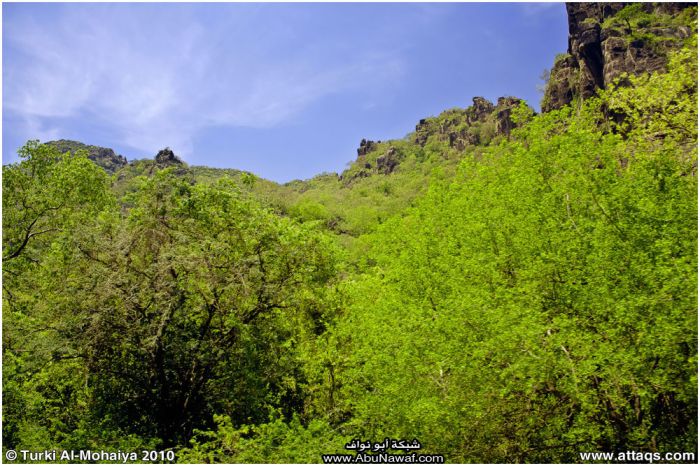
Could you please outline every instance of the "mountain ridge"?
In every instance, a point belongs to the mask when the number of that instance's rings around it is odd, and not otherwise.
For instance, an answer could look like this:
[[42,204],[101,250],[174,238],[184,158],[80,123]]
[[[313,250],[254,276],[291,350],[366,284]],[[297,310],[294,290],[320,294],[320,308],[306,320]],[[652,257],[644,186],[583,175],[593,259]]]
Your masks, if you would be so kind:
[[[89,157],[116,178],[113,189],[122,194],[132,190],[132,180],[140,175],[151,176],[158,170],[174,166],[176,173],[195,182],[211,183],[223,177],[230,177],[244,189],[253,193],[276,212],[305,221],[316,219],[338,234],[355,237],[370,231],[398,209],[409,205],[424,192],[433,176],[451,178],[461,158],[478,157],[488,146],[509,138],[517,126],[510,117],[516,108],[528,108],[531,115],[537,114],[520,99],[512,96],[501,97],[494,103],[478,95],[467,108],[456,107],[418,121],[413,131],[403,138],[378,141],[365,138],[360,141],[356,156],[343,171],[319,174],[307,179],[278,183],[241,170],[186,165],[167,147],[153,158],[127,161],[110,149],[75,142],[57,141],[48,144],[89,150]],[[672,3],[652,3],[646,4],[614,3],[608,4],[577,3],[566,4],[569,26],[568,53],[557,56],[544,89],[542,112],[547,113],[567,105],[578,105],[601,90],[612,85],[624,85],[626,76],[663,71],[670,51],[681,48],[696,27],[697,9],[694,4]],[[346,205],[361,206],[362,213],[341,206]],[[619,121],[625,115],[614,115]]]

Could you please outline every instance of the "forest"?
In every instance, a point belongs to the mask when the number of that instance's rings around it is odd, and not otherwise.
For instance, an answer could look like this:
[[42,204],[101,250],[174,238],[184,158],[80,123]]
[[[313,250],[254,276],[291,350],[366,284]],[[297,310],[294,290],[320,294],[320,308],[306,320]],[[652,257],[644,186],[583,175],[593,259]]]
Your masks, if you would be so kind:
[[[20,149],[20,161],[2,167],[2,348],[2,450],[59,451],[59,457],[17,462],[61,462],[60,451],[138,452],[159,451],[155,463],[323,463],[327,454],[349,454],[351,441],[418,440],[421,454],[441,455],[447,463],[580,463],[582,452],[697,452],[698,335],[697,8],[685,14],[694,32],[669,54],[664,72],[624,74],[612,85],[554,110],[536,114],[523,101],[510,107],[506,134],[490,116],[473,125],[468,112],[446,111],[401,140],[376,143],[341,175],[328,174],[280,185],[243,172],[142,160],[115,171],[104,170],[82,150],[65,151],[33,140]],[[650,20],[637,10],[627,8],[626,24]],[[460,145],[440,127],[462,136]]]

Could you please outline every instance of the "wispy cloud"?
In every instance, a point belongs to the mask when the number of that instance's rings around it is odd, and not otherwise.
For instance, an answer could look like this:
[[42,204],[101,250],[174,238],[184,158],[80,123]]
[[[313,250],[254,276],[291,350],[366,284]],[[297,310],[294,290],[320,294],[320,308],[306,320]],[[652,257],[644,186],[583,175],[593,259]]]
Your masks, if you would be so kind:
[[259,16],[253,7],[235,11],[226,8],[226,17],[193,15],[189,7],[167,9],[144,5],[93,5],[83,8],[76,6],[59,9],[50,18],[19,14],[6,24],[5,39],[11,53],[6,53],[4,108],[23,122],[27,137],[55,138],[61,135],[60,119],[89,118],[93,125],[108,126],[115,139],[144,153],[151,153],[168,144],[187,157],[198,131],[211,125],[228,126],[267,127],[287,123],[314,102],[333,93],[360,88],[370,82],[388,82],[398,79],[402,72],[402,62],[388,53],[347,53],[343,44],[300,44],[300,48],[280,47],[280,40],[290,40],[294,31],[282,29],[269,31],[255,30]]

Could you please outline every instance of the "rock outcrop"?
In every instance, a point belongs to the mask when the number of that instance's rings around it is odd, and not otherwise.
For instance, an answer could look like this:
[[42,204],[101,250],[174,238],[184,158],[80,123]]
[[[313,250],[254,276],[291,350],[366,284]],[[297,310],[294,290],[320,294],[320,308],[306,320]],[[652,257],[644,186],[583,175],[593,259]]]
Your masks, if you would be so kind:
[[444,112],[437,117],[422,119],[416,127],[413,141],[423,147],[431,136],[443,141],[447,141],[450,147],[463,150],[469,145],[479,145],[488,144],[495,136],[502,136],[509,137],[511,131],[515,126],[510,117],[513,108],[519,106],[522,101],[515,97],[500,97],[495,105],[483,97],[474,97],[472,106],[465,109],[454,109]]
[[166,147],[158,152],[155,158],[155,162],[160,168],[165,167],[173,165],[183,165],[184,163],[179,157],[175,155],[173,151],[168,147]]
[[149,176],[154,174],[156,171],[172,167],[174,167],[174,173],[180,176],[184,176],[189,173],[189,169],[186,163],[181,160],[168,146],[158,152],[155,157],[153,162],[148,171]]
[[381,141],[374,141],[370,140],[362,139],[359,147],[357,150],[358,157],[366,155],[368,153],[373,151]]
[[358,150],[358,157],[354,164],[355,169],[346,170],[339,177],[339,179],[349,183],[355,180],[378,174],[388,175],[394,172],[404,158],[404,154],[389,141],[383,144],[379,141],[375,142],[363,139]]
[[512,97],[499,97],[497,103],[495,110],[495,117],[497,125],[496,128],[496,132],[498,135],[502,135],[509,137],[512,129],[516,128],[516,124],[511,120],[512,110],[521,104],[522,100],[516,97]]
[[[499,97],[496,105],[482,97],[473,97],[471,106],[464,108],[457,108],[445,111],[436,117],[421,119],[410,137],[411,142],[420,146],[425,146],[431,141],[443,143],[458,151],[463,151],[469,146],[488,145],[495,137],[510,137],[511,132],[516,126],[511,117],[513,109],[520,106],[523,101],[515,97]],[[350,169],[344,171],[340,178],[347,183],[357,179],[371,176],[375,174],[392,174],[406,157],[400,145],[388,141],[384,142],[362,139],[357,150],[358,157]]]
[[97,146],[85,144],[77,141],[61,139],[62,140],[50,141],[44,144],[57,148],[61,153],[72,152],[79,150],[83,150],[87,152],[88,158],[104,169],[108,173],[112,174],[128,164],[127,160],[124,156],[116,154],[113,149]]
[[680,47],[684,39],[692,35],[691,20],[684,21],[682,15],[697,17],[697,10],[691,14],[684,10],[697,4],[691,3],[566,3],[569,27],[568,53],[557,58],[551,71],[542,106],[544,112],[560,108],[579,98],[584,99],[594,95],[598,89],[605,88],[624,73],[635,74],[663,70],[667,62],[668,52]]
[[400,160],[400,156],[397,151],[395,147],[390,147],[385,154],[377,158],[377,169],[379,173],[385,174],[389,174],[393,172],[399,164]]

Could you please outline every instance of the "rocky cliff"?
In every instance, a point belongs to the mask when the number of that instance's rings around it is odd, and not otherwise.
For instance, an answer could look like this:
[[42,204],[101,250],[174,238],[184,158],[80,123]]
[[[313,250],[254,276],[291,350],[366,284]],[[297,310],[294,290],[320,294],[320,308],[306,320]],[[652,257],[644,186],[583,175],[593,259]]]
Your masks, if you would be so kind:
[[[81,142],[61,139],[62,140],[50,141],[44,144],[57,148],[62,153],[83,150],[87,152],[89,159],[102,168],[109,174],[117,174],[118,179],[122,180],[136,174],[146,174],[150,176],[158,170],[170,167],[175,167],[175,173],[179,175],[184,175],[188,173],[189,166],[168,147],[159,151],[152,160],[145,159],[128,162],[124,156],[116,154],[113,149],[109,148],[85,144]],[[126,173],[128,170],[135,173]]]
[[[471,106],[464,108],[455,108],[443,112],[438,116],[421,119],[413,132],[408,137],[408,143],[423,147],[432,142],[442,143],[458,152],[464,151],[468,146],[485,146],[498,137],[509,137],[512,129],[516,126],[511,117],[513,109],[521,105],[522,100],[515,97],[500,97],[495,105],[484,97],[473,97]],[[357,150],[358,156],[351,169],[344,172],[339,178],[349,181],[377,174],[389,175],[399,167],[405,156],[404,151],[393,141],[375,141],[362,139]]]
[[569,34],[567,54],[558,56],[552,68],[542,104],[542,111],[549,111],[560,108],[577,99],[584,99],[594,95],[597,89],[604,88],[625,73],[635,74],[663,70],[667,62],[668,52],[679,48],[697,26],[697,3],[567,3]]
[[76,141],[62,139],[55,141],[50,141],[45,144],[57,148],[61,153],[72,152],[79,150],[85,150],[88,154],[88,158],[101,167],[111,175],[128,164],[127,160],[124,156],[116,154],[113,149],[93,145],[89,145]]
[[512,109],[520,105],[521,99],[514,97],[499,97],[496,105],[482,97],[474,97],[472,106],[465,109],[453,109],[444,112],[437,117],[422,119],[417,126],[412,140],[423,147],[431,136],[436,136],[438,140],[447,141],[450,146],[462,151],[468,145],[479,145],[488,144],[495,136],[503,136],[508,137],[514,125],[510,118]]

